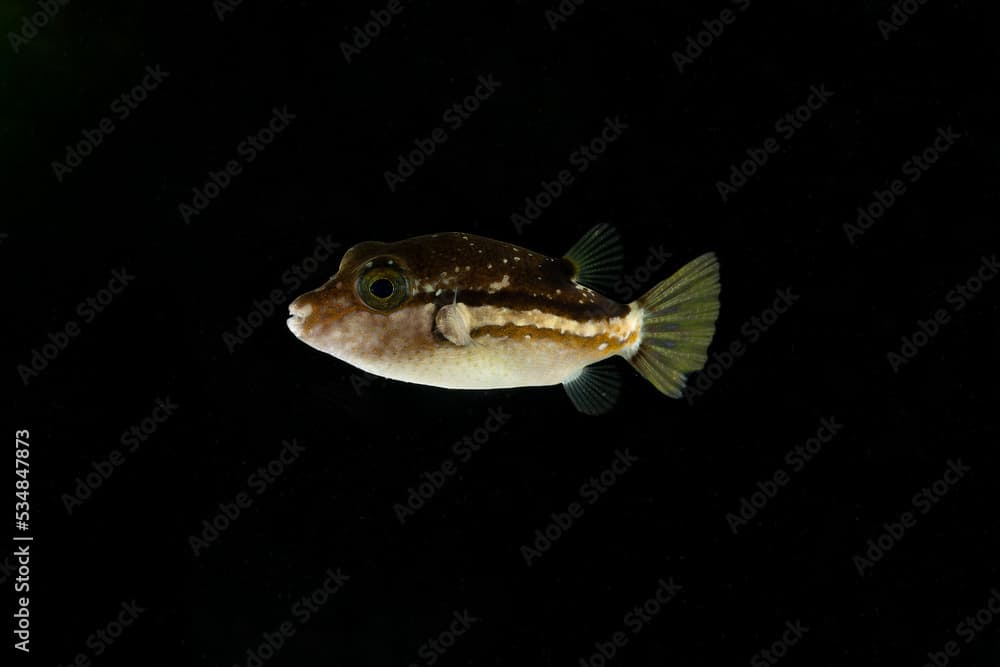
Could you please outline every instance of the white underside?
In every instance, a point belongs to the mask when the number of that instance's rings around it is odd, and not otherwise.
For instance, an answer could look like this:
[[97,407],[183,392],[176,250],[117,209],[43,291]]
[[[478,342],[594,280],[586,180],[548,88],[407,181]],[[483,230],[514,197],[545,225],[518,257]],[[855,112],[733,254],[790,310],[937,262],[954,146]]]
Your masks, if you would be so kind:
[[[300,323],[296,318],[289,319],[288,326],[304,343],[375,375],[396,380],[453,389],[492,389],[561,384],[578,376],[584,367],[615,354],[629,355],[638,344],[638,339],[628,350],[610,349],[606,339],[610,333],[627,338],[640,324],[641,313],[637,310],[612,322],[581,323],[553,316],[533,319],[526,315],[509,316],[498,309],[474,308],[478,324],[502,324],[506,321],[524,327],[530,322],[544,323],[545,329],[559,331],[572,339],[572,344],[560,340],[527,333],[508,337],[478,336],[465,345],[457,345],[446,340],[436,341],[431,349],[409,350],[400,337],[385,335],[386,326],[377,326],[375,316],[364,316],[355,323],[356,331],[342,325],[303,338]],[[404,326],[429,331],[433,328],[433,305],[394,315],[389,318],[405,319]]]
[[452,389],[494,389],[527,386],[543,386],[559,384],[576,377],[584,366],[603,357],[596,354],[586,357],[553,341],[514,341],[481,336],[468,346],[460,347],[444,344],[439,349],[421,354],[418,358],[402,359],[397,361],[358,359],[346,361],[370,373],[391,379]]

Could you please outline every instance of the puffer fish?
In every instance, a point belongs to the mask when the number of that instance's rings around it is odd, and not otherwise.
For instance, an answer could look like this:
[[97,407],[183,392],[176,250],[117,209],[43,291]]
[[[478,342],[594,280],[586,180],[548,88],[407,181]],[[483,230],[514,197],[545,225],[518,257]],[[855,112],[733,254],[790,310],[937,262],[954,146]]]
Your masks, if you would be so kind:
[[700,255],[631,303],[622,304],[599,293],[621,277],[624,254],[615,228],[601,224],[588,231],[562,258],[550,257],[512,244],[461,232],[432,234],[389,243],[366,241],[347,250],[335,275],[319,288],[298,296],[289,306],[288,328],[304,343],[376,376],[451,389],[492,389],[563,384],[576,409],[587,414],[602,414],[614,405],[621,385],[616,369],[601,362],[613,356],[623,357],[664,395],[681,398],[688,374],[703,368],[719,311],[719,265],[713,252]]

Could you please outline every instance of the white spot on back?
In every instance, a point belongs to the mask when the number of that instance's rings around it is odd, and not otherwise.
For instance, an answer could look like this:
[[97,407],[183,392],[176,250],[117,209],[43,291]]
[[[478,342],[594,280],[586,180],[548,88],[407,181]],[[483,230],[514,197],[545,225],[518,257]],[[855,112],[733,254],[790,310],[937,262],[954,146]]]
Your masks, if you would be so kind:
[[488,293],[492,294],[510,285],[509,276],[505,274],[501,281],[497,281],[490,283],[488,289]]

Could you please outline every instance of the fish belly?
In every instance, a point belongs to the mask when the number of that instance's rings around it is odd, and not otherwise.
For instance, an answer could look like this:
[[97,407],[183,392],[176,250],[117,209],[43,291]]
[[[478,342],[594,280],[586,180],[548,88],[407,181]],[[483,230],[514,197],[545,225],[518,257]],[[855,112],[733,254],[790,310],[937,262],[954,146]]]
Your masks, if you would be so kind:
[[406,359],[386,360],[363,370],[391,379],[452,389],[488,389],[554,385],[576,376],[582,367],[609,356],[605,351],[581,349],[579,345],[566,345],[557,340],[496,338],[484,334],[465,346],[446,344]]

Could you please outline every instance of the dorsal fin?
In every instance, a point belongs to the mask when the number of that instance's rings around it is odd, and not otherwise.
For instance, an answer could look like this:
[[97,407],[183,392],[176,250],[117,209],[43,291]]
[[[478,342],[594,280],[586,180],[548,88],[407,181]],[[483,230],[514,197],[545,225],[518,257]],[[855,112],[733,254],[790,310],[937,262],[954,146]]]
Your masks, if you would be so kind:
[[617,280],[621,278],[624,266],[624,255],[619,235],[614,227],[605,223],[599,223],[582,236],[564,257],[572,266],[572,279],[578,283],[599,291],[609,291]]

